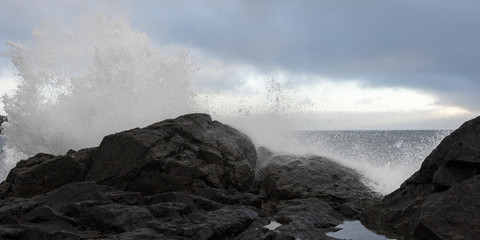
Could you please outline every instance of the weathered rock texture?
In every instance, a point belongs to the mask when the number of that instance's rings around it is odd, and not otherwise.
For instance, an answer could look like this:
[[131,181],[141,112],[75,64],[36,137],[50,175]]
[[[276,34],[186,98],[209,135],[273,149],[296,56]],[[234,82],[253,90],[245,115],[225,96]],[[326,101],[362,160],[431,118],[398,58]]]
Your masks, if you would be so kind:
[[212,187],[221,188],[235,188],[239,190],[247,190],[254,180],[254,169],[256,162],[256,150],[250,139],[233,128],[215,121],[205,114],[193,114],[179,117],[173,120],[166,120],[141,129],[134,129],[110,135],[104,138],[99,147],[70,152],[62,156],[55,156],[47,154],[39,154],[27,160],[21,160],[9,174],[5,182],[0,185],[0,197],[28,197],[48,192],[71,182],[94,181],[100,184],[114,187],[120,190],[135,191],[145,194],[149,194],[168,191],[189,189],[195,184],[205,184]]
[[[360,182],[360,176],[353,171],[320,157],[274,156],[265,149],[261,151],[261,165],[257,161],[256,150],[250,139],[233,128],[215,121],[205,114],[191,114],[154,124],[145,128],[128,130],[105,137],[99,147],[75,151],[71,150],[66,155],[56,156],[41,153],[29,159],[20,161],[0,187],[0,239],[273,239],[332,239],[323,235],[346,218],[356,218],[364,209],[373,205],[379,198]],[[271,220],[283,224],[273,232],[264,228]],[[254,167],[269,165],[259,170]]]
[[264,199],[262,208],[269,221],[275,221],[283,225],[274,232],[270,231],[263,234],[254,227],[241,234],[242,239],[271,239],[268,237],[276,237],[272,239],[334,239],[325,236],[325,232],[331,232],[334,227],[347,219],[356,219],[363,210],[378,203],[379,198],[361,182],[361,176],[352,170],[341,166],[323,157],[293,156],[272,156],[265,168],[260,170],[257,182],[260,186],[260,192]]
[[439,145],[424,161],[420,170],[403,183],[399,189],[386,196],[382,203],[372,208],[363,214],[362,221],[370,227],[399,233],[407,239],[450,240],[460,239],[467,240],[479,239],[480,231],[480,116],[465,123],[458,129],[445,138]]

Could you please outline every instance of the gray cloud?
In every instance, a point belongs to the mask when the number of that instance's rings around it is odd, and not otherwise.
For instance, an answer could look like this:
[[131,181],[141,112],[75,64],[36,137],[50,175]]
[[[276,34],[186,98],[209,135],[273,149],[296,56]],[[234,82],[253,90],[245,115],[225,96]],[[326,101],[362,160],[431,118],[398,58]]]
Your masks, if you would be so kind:
[[480,1],[435,1],[431,0],[413,1],[311,1],[211,1],[200,3],[194,1],[178,3],[164,2],[156,8],[152,8],[150,3],[142,2],[137,5],[134,14],[147,14],[144,24],[160,24],[167,33],[164,40],[177,43],[190,44],[224,60],[252,64],[266,72],[280,69],[293,73],[304,73],[322,75],[337,79],[362,79],[367,86],[394,86],[418,88],[438,95],[443,104],[458,104],[476,111],[480,110],[476,97],[480,91],[480,69],[477,65],[480,61],[480,16],[477,11],[480,7]]
[[[135,26],[146,31],[155,39],[164,43],[182,44],[200,49],[215,57],[231,63],[248,63],[265,72],[281,70],[294,74],[298,73],[326,76],[335,79],[360,79],[368,86],[393,86],[417,88],[438,95],[440,103],[460,105],[480,112],[477,96],[480,91],[480,46],[480,17],[478,13],[480,2],[473,0],[449,1],[421,0],[392,1],[378,0],[352,1],[322,0],[287,1],[220,0],[200,1],[128,1],[102,2],[103,5],[85,1],[57,1],[45,8],[39,0],[28,3],[16,3],[21,11],[0,10],[1,42],[8,38],[23,38],[37,26],[39,21],[54,13],[60,18],[79,14],[94,9],[112,9],[129,14]],[[303,84],[295,78],[293,84]]]

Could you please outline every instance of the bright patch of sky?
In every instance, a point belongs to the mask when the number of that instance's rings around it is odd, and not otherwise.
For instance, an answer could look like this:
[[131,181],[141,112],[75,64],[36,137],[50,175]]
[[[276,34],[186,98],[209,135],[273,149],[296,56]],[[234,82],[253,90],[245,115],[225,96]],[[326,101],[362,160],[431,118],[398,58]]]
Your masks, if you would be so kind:
[[[326,125],[321,121],[317,124],[310,124],[309,128],[318,129],[363,129],[367,124],[351,124],[354,119],[358,119],[362,122],[367,123],[369,128],[374,129],[390,128],[397,123],[404,121],[408,122],[423,121],[434,119],[459,119],[467,117],[472,113],[468,110],[459,106],[439,104],[438,98],[434,95],[417,89],[401,87],[378,87],[366,86],[359,80],[338,80],[312,75],[290,75],[286,73],[275,73],[263,74],[256,72],[253,66],[244,66],[238,68],[223,66],[219,68],[200,68],[196,84],[202,89],[197,97],[197,101],[219,117],[230,117],[240,114],[247,115],[277,113],[290,116],[297,115],[303,117],[308,115],[312,118],[322,118],[326,116],[338,115],[334,125]],[[240,83],[234,88],[220,91],[214,88],[202,88],[203,83],[207,78],[214,82],[226,82],[241,79]],[[421,128],[445,128],[445,126],[434,124],[428,127],[424,123]],[[339,125],[340,115],[351,120]],[[412,126],[399,126],[394,128],[408,129]],[[295,85],[296,82],[310,82],[307,84]],[[384,116],[378,120],[379,114]],[[369,120],[368,113],[373,118]]]

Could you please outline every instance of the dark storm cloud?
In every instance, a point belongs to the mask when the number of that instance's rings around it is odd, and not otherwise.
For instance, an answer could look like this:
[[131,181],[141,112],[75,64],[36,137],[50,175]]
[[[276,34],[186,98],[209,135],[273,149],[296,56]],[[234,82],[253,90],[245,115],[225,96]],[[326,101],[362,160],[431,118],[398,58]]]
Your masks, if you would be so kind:
[[447,104],[458,104],[471,109],[480,110],[476,97],[480,91],[480,24],[480,1],[435,1],[431,0],[411,1],[315,1],[211,1],[163,2],[152,8],[151,2],[138,2],[136,15],[146,14],[145,21],[155,21],[147,24],[163,26],[167,31],[167,41],[192,45],[220,58],[231,62],[251,64],[266,72],[279,69],[293,73],[321,75],[337,79],[361,79],[368,86],[394,86],[418,88],[441,96],[439,102]]

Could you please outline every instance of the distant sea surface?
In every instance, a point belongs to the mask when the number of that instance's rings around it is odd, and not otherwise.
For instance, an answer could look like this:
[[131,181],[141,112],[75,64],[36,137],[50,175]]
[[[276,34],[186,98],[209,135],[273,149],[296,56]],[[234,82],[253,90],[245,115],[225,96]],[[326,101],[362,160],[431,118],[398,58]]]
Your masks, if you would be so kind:
[[316,147],[329,153],[352,160],[357,159],[365,159],[372,163],[376,163],[380,165],[399,163],[419,164],[440,142],[443,138],[452,132],[451,130],[385,130],[381,131],[375,130],[366,130],[364,131],[300,131],[296,133],[297,140],[302,144]]
[[420,168],[422,162],[443,139],[453,131],[450,130],[367,130],[363,131],[298,131],[293,134],[296,144],[305,148],[312,154],[327,157],[356,170],[365,177],[365,182],[374,190],[382,194],[388,194],[396,189],[408,178]]

